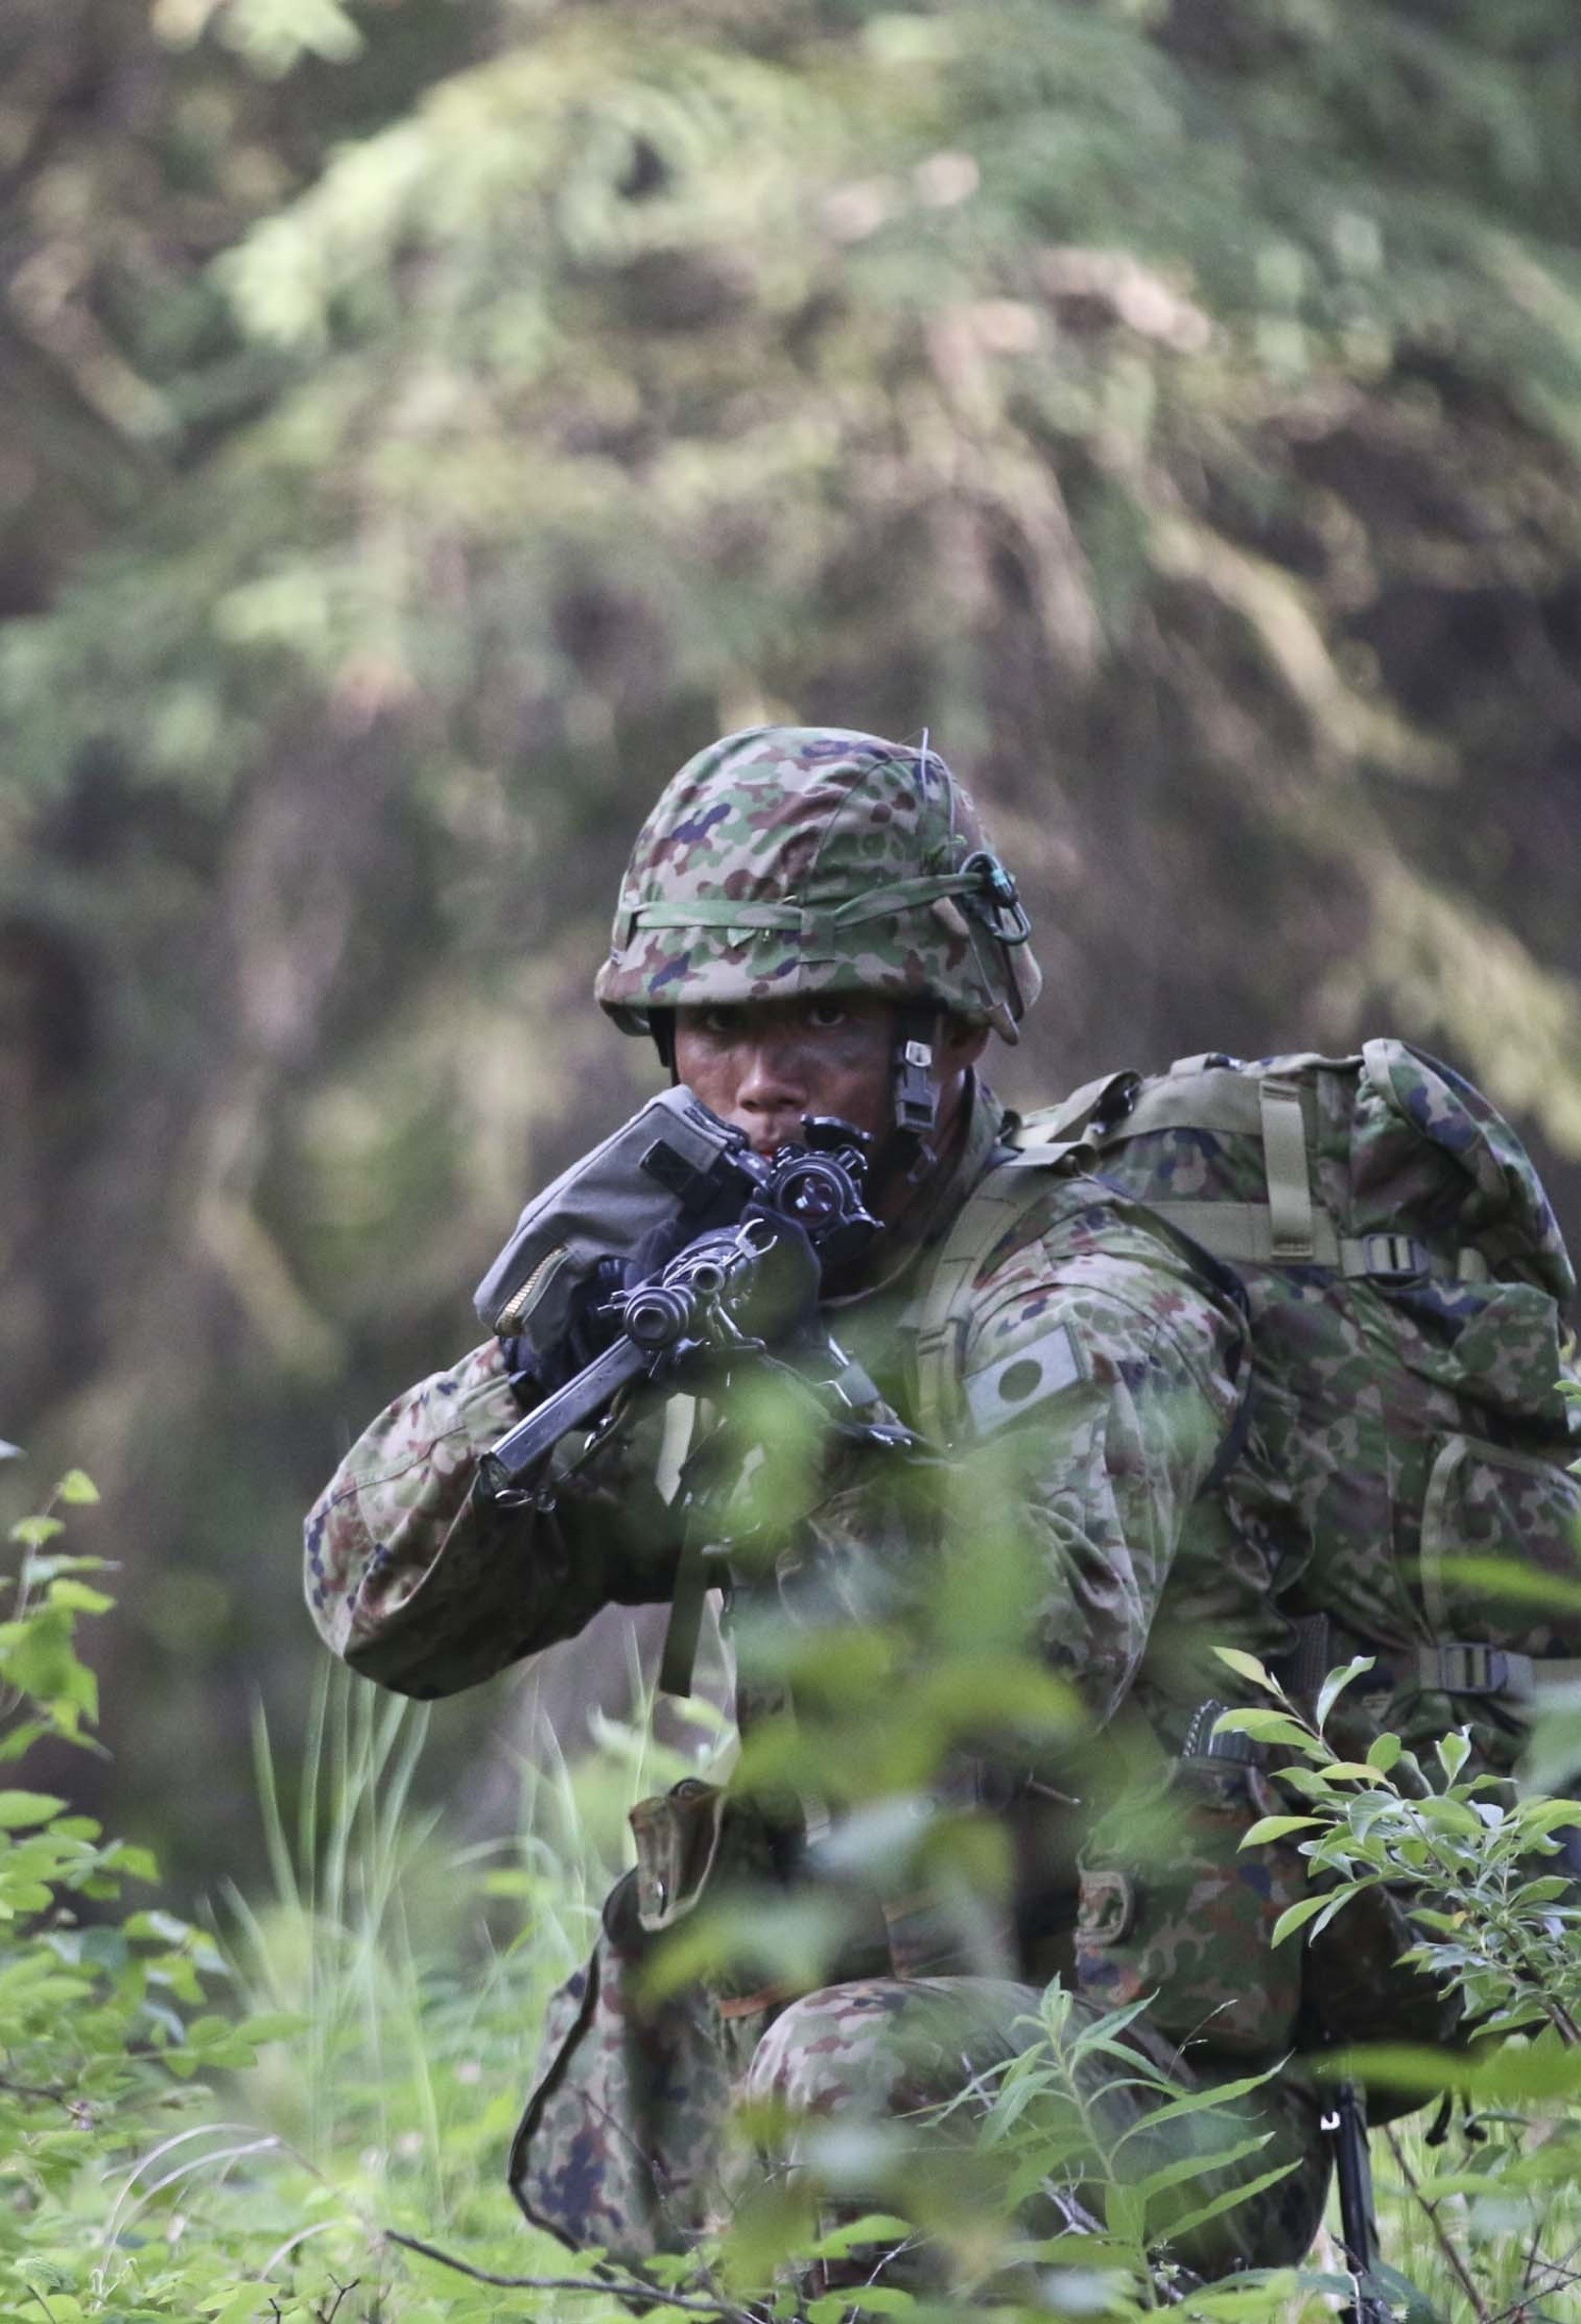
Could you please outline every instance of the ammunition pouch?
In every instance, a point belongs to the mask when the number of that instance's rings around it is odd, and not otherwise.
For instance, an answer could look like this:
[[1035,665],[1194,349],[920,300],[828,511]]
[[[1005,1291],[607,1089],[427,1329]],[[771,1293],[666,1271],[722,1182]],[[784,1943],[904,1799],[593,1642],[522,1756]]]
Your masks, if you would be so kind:
[[1307,1891],[1303,1859],[1285,1842],[1241,1846],[1253,1824],[1281,1808],[1263,1773],[1249,1760],[1212,1748],[1216,1741],[1240,1746],[1240,1738],[1225,1737],[1179,1757],[1151,1798],[1128,1801],[1100,1821],[1081,1856],[1075,1950],[1077,1987],[1105,2009],[1148,1998],[1148,2023],[1190,2056],[1271,2061],[1293,2047],[1301,2002],[1301,1955],[1295,1942],[1273,1948],[1271,1934],[1281,1914]]

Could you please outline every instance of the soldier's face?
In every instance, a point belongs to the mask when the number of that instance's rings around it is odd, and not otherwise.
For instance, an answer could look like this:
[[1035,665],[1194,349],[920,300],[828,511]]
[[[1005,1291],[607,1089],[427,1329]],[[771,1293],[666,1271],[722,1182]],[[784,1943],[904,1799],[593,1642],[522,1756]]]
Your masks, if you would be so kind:
[[[874,995],[821,994],[759,1002],[681,1008],[676,1012],[675,1062],[678,1075],[714,1113],[746,1132],[755,1149],[766,1155],[798,1138],[803,1114],[835,1115],[881,1139],[892,1123],[893,1012],[889,1003]],[[960,1104],[966,1068],[985,1045],[983,1032],[953,1029],[937,1063],[940,1085],[940,1129],[948,1128]]]

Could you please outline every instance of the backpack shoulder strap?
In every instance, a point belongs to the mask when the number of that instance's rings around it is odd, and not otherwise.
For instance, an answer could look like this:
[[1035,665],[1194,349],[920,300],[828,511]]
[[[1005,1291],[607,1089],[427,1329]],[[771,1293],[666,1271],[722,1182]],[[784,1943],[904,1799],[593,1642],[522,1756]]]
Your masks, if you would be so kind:
[[970,1191],[935,1257],[917,1315],[915,1360],[919,1421],[924,1434],[936,1439],[945,1434],[954,1418],[958,1389],[957,1363],[965,1325],[964,1296],[982,1264],[1003,1238],[1045,1192],[1049,1175],[1068,1166],[1071,1157],[1093,1151],[1080,1139],[1071,1139],[999,1150],[985,1172]]
[[1099,1076],[1083,1085],[1057,1105],[1041,1108],[1018,1121],[1012,1134],[1015,1149],[1022,1152],[1035,1148],[1064,1147],[1086,1137],[1095,1124],[1102,1124],[1127,1111],[1142,1085],[1142,1077],[1133,1070],[1125,1070]]

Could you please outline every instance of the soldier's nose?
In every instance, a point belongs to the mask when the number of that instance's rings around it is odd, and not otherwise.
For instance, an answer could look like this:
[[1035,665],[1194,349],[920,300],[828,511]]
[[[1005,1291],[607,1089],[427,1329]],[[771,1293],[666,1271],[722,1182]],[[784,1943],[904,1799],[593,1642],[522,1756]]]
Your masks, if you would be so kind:
[[805,1074],[799,1071],[794,1053],[781,1043],[762,1041],[752,1044],[743,1061],[736,1093],[738,1106],[756,1117],[790,1112],[798,1117],[805,1108]]

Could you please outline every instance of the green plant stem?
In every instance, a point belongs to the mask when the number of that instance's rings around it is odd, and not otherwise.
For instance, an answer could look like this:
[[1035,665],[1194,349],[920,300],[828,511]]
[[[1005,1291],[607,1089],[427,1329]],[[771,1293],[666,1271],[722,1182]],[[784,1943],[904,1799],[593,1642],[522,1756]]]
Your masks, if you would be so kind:
[[1404,2154],[1393,2127],[1384,2127],[1383,2136],[1408,2191],[1427,2218],[1440,2252],[1462,2288],[1480,2324],[1493,2324],[1492,2314],[1478,2290],[1460,2252],[1441,2224],[1438,2205],[1426,2198]]
[[669,2308],[688,2313],[725,2319],[726,2324],[756,2324],[750,2311],[718,2300],[664,2292],[640,2278],[621,2275],[568,2277],[504,2274],[482,2269],[421,2239],[384,2227],[378,2231],[385,2241],[413,2252],[475,2281],[497,2288],[577,2292],[641,2301],[647,2308]]
[[60,2105],[69,2109],[78,2102],[69,2091],[63,2089],[41,2087],[17,2081],[5,2076],[0,2076],[0,2089],[14,2096],[36,2099]]

